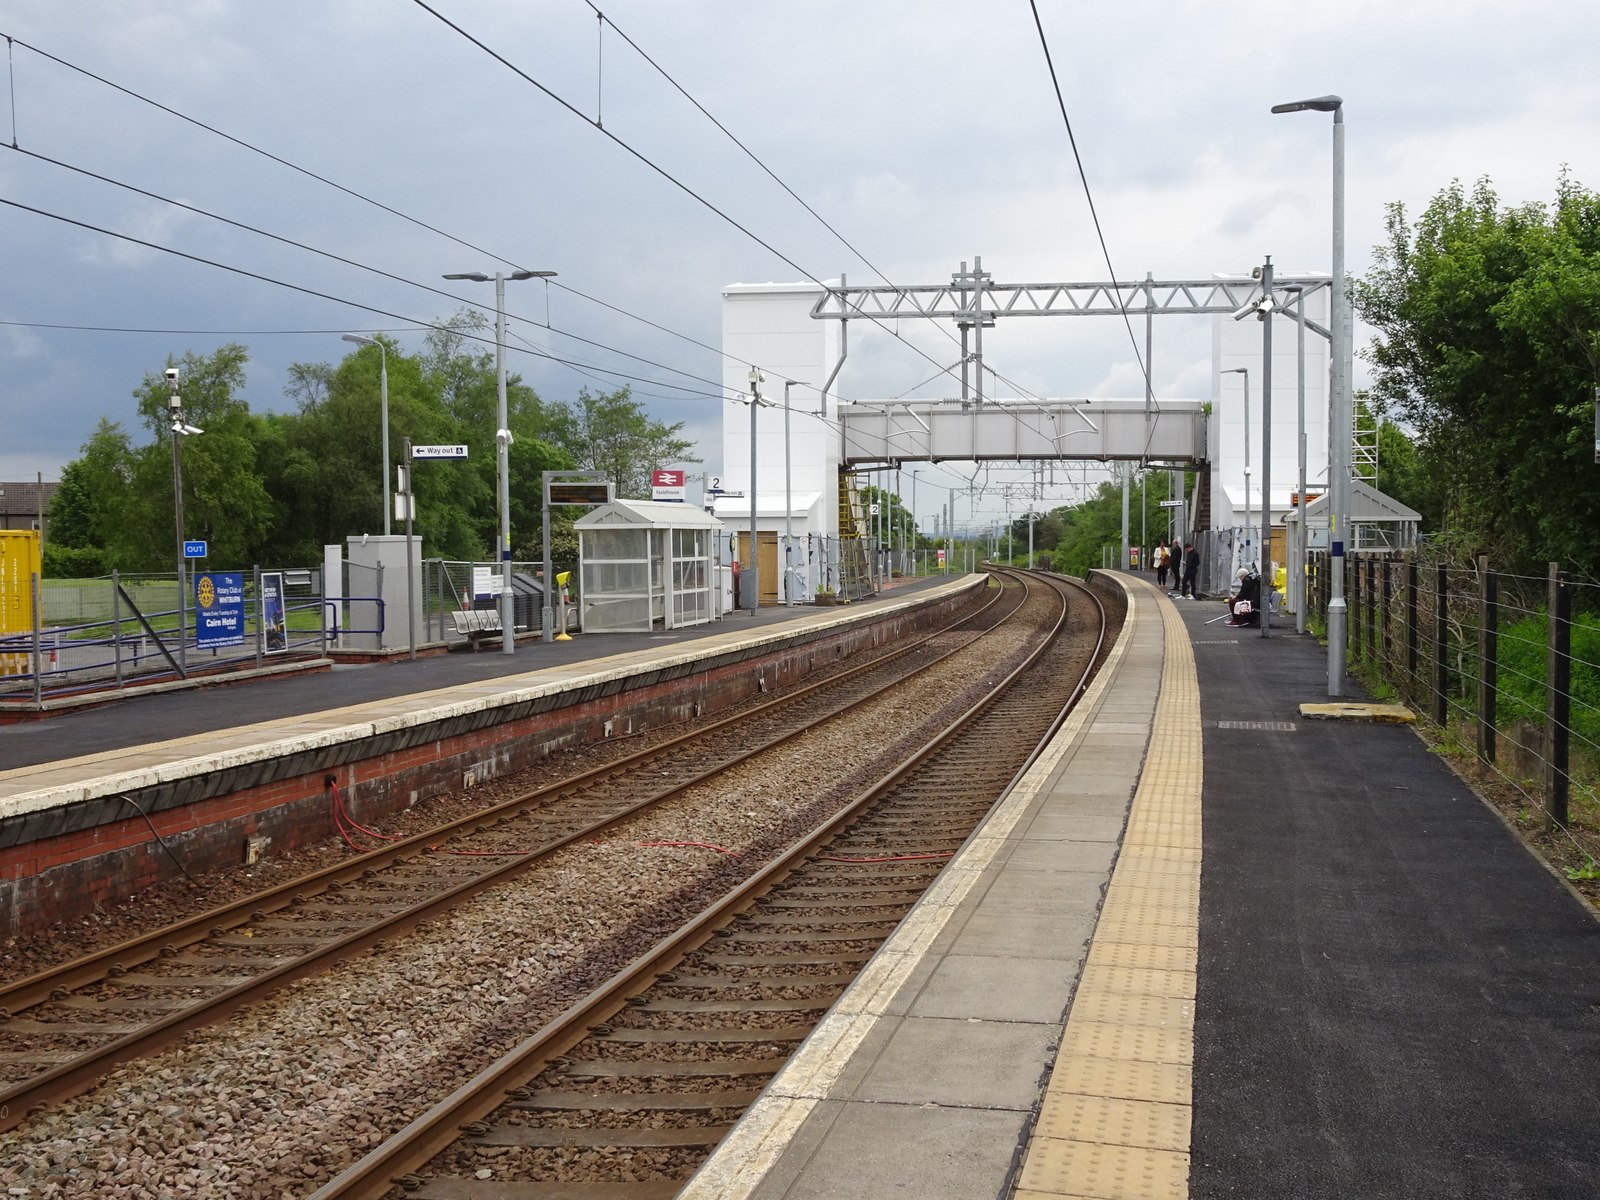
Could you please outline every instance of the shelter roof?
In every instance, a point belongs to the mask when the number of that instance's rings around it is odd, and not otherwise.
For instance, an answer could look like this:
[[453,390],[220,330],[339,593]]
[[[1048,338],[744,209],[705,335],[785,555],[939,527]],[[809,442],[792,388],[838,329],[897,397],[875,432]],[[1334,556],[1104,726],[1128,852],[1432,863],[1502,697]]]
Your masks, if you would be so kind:
[[[1364,524],[1420,522],[1421,514],[1403,503],[1358,480],[1351,480],[1351,524]],[[1325,494],[1307,504],[1307,524],[1327,524],[1331,494]],[[1298,511],[1291,511],[1286,521],[1298,521]]]
[[665,501],[627,500],[618,499],[596,507],[574,522],[574,528],[581,530],[601,528],[689,528],[720,529],[723,523],[693,504]]

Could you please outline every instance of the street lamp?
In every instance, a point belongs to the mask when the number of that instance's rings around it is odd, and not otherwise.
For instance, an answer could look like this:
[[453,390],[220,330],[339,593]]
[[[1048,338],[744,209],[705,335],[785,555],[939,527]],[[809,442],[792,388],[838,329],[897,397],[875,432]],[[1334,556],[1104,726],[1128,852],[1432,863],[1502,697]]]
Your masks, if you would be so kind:
[[912,484],[912,499],[910,515],[910,535],[909,533],[911,567],[914,578],[917,574],[917,556],[919,533],[919,525],[917,513],[917,489],[920,473],[916,468],[910,472]]
[[382,342],[376,339],[356,334],[343,334],[342,340],[362,346],[376,346],[380,351],[380,403],[381,421],[383,520],[385,537],[391,534],[392,509],[389,471],[391,467],[388,413],[386,358],[386,348]]
[[169,425],[172,436],[172,444],[178,591],[178,665],[180,677],[186,677],[187,598],[185,540],[182,498],[181,437],[203,433],[201,429],[186,423],[183,416],[180,389],[180,370],[176,367],[168,367],[165,373],[170,387],[169,402]]
[[[501,587],[500,606],[503,654],[515,653],[515,640],[510,530],[509,485],[509,447],[512,437],[509,428],[507,408],[505,356],[505,317],[504,286],[507,279],[553,278],[557,272],[519,270],[508,274],[496,272],[492,277],[482,272],[444,274],[444,279],[486,282],[493,278],[496,288],[497,482],[499,521],[499,547],[501,562]],[[548,627],[550,608],[547,603],[542,609],[544,615],[543,641],[553,641],[553,631]],[[547,579],[542,582],[547,592],[554,581]],[[547,542],[550,533],[546,530],[544,535]]]
[[1345,689],[1347,618],[1344,579],[1345,540],[1350,520],[1350,462],[1352,437],[1351,352],[1350,308],[1345,279],[1345,241],[1344,122],[1342,98],[1335,94],[1272,106],[1273,114],[1309,111],[1333,113],[1332,160],[1332,240],[1329,486],[1330,596],[1327,617],[1328,663],[1328,695],[1341,696]]
[[1296,608],[1296,632],[1303,634],[1306,628],[1305,597],[1305,561],[1309,543],[1307,520],[1307,448],[1305,424],[1305,313],[1306,291],[1302,284],[1283,285],[1283,290],[1295,295],[1295,312],[1297,328],[1297,442],[1298,472],[1296,507],[1298,512],[1301,550],[1298,563],[1291,560],[1287,577],[1289,598]]
[[759,407],[767,403],[760,395],[759,386],[765,379],[764,375],[752,365],[748,373],[751,415],[750,430],[750,502],[748,562],[743,573],[749,584],[740,584],[745,587],[750,611],[753,617],[759,609],[760,581],[757,518],[757,415]]
[[1251,468],[1250,464],[1249,397],[1249,367],[1222,370],[1221,374],[1237,373],[1243,375],[1244,393],[1244,526],[1246,532],[1246,542],[1248,545],[1250,526],[1250,482]]
[[784,447],[785,469],[785,546],[782,597],[785,604],[793,604],[792,589],[792,521],[790,411],[790,392],[793,386],[809,386],[808,381],[786,380],[784,384]]

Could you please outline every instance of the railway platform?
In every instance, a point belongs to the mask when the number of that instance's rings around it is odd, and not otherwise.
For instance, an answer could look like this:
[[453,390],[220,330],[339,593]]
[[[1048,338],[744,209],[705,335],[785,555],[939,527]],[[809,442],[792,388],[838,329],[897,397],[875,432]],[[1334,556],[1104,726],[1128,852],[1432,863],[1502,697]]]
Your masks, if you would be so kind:
[[1600,1144],[1589,1131],[1600,1080],[1600,921],[1409,729],[1395,725],[1304,720],[1298,706],[1325,700],[1325,650],[1287,628],[1266,639],[1213,622],[1221,604],[1172,601],[1139,576],[1123,576],[1132,595],[1122,643],[1079,711],[682,1193],[684,1200],[835,1200],[902,1195],[928,1200],[1080,1198],[1593,1197],[1600,1186]]
[[[1267,638],[1219,624],[1220,602],[1174,602],[1139,575],[1119,575],[1130,596],[1122,634],[1079,708],[682,1193],[685,1200],[1058,1198],[1594,1197],[1600,1165],[1590,1120],[1600,1095],[1600,922],[1408,728],[1305,719],[1299,705],[1325,700],[1325,651],[1283,627]],[[376,738],[447,706],[453,722],[483,698],[596,687],[596,673],[651,674],[873,614],[866,606],[840,612],[770,612],[671,641],[629,638],[603,663],[598,641],[484,654],[389,664],[238,689],[257,723],[235,735],[213,692],[157,697],[18,729],[65,737],[39,765],[0,773],[13,792],[50,769],[169,773],[175,754],[237,770],[235,738],[278,737],[320,754],[357,708]],[[920,594],[906,588],[876,601],[885,611]]]

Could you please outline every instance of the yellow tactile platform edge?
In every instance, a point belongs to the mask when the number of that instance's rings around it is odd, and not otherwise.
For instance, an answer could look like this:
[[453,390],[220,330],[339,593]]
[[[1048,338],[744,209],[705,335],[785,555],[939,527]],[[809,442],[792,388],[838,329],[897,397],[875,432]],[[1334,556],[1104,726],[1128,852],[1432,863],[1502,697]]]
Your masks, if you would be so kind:
[[[1047,748],[990,813],[963,851],[950,863],[778,1075],[680,1191],[676,1200],[747,1200],[781,1158],[817,1106],[829,1098],[856,1051],[885,1014],[941,932],[1007,844],[1008,837],[1064,762],[1074,756],[1118,675],[1131,643],[1126,628],[1088,689]],[[1164,944],[1149,957],[1126,959],[1107,955],[1102,961],[1107,968],[1167,970],[1193,956],[1193,943]],[[1192,1010],[1192,1001],[1158,1001],[1152,998],[1149,1025],[1178,1027]],[[1182,1004],[1183,1011],[1166,1020],[1158,1006],[1165,1003]],[[1146,868],[1164,875],[1168,864],[1155,863]],[[1187,1146],[1187,1109],[1183,1144]]]
[[1185,1200],[1188,1194],[1194,1007],[1200,878],[1202,751],[1197,674],[1188,632],[1173,605],[1160,602],[1148,584],[1134,594],[1134,603],[1159,605],[1165,641],[1162,679],[1147,756],[1133,799],[1127,831],[1018,1181],[1017,1200],[1069,1197],[1097,1200]]

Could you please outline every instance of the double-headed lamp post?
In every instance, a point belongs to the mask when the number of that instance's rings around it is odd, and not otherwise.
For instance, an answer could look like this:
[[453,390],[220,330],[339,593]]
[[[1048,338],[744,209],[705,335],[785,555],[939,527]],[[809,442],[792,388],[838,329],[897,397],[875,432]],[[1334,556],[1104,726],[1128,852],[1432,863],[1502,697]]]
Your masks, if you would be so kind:
[[767,403],[760,394],[759,387],[765,380],[765,375],[752,365],[748,374],[751,415],[750,438],[750,494],[749,559],[744,572],[749,582],[740,586],[747,587],[748,607],[753,617],[758,612],[760,599],[760,574],[759,567],[757,489],[757,414],[760,407]]
[[168,367],[165,373],[169,386],[169,426],[172,436],[172,444],[178,589],[178,663],[180,676],[186,676],[187,604],[186,564],[181,465],[181,439],[185,436],[200,434],[202,430],[185,422],[180,389],[180,370],[176,367]]
[[1328,695],[1339,696],[1345,691],[1347,619],[1344,578],[1345,538],[1350,531],[1350,477],[1353,410],[1351,388],[1351,312],[1345,277],[1345,239],[1344,122],[1342,98],[1335,94],[1272,106],[1273,114],[1309,111],[1333,113],[1332,162],[1332,239],[1329,488],[1330,595],[1327,618],[1328,664]]
[[386,348],[382,342],[376,339],[357,334],[343,334],[342,340],[362,346],[376,346],[380,351],[380,406],[383,514],[383,525],[385,537],[391,534],[392,509],[389,472],[391,468],[388,410],[386,358]]
[[[533,278],[552,278],[557,272],[519,270],[508,274],[496,272],[492,277],[482,272],[445,274],[444,279],[487,282],[492,278],[496,286],[497,484],[499,519],[499,548],[501,567],[500,613],[502,626],[502,652],[509,655],[515,652],[515,615],[513,601],[509,496],[509,446],[512,439],[508,423],[505,354],[506,349],[504,287],[507,278],[518,281]],[[548,578],[542,584],[547,590],[554,585]]]

